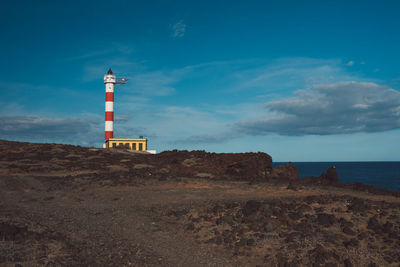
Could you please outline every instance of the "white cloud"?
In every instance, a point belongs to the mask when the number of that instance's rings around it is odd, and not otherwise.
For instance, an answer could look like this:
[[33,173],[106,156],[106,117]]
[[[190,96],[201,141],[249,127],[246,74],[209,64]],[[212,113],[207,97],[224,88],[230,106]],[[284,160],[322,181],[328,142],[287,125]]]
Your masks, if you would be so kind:
[[170,25],[170,28],[172,32],[172,37],[177,38],[182,37],[184,36],[186,31],[186,27],[187,27],[185,23],[184,24],[182,20],[172,25]]
[[356,63],[354,61],[350,61],[346,64],[348,66],[352,66]]
[[327,60],[308,58],[284,58],[256,67],[252,66],[246,70],[241,70],[236,72],[233,78],[236,82],[235,86],[236,90],[250,90],[258,92],[260,94],[283,93],[286,91],[291,91],[302,88],[309,87],[316,84],[328,83],[332,83],[345,80],[350,80],[355,79],[344,69],[340,60]]
[[266,109],[277,114],[264,117],[264,118],[248,122],[242,122],[236,124],[237,129],[251,135],[263,135],[273,133],[284,135],[323,135],[340,134],[360,132],[378,132],[396,129],[400,128],[400,118],[399,114],[400,98],[400,92],[374,83],[358,82],[341,82],[332,84],[323,84],[315,86],[312,89],[296,91],[294,97],[266,103]]
[[3,139],[23,141],[57,142],[66,142],[74,144],[79,144],[92,145],[96,143],[97,137],[101,135],[100,121],[88,119],[64,118],[55,118],[35,116],[0,116],[0,138]]
[[[307,99],[316,105],[330,102],[328,96],[322,98],[323,93],[318,92],[317,88],[322,89],[323,85],[339,84],[338,81],[349,80],[357,80],[357,77],[351,76],[345,70],[340,60],[327,60],[304,58],[287,58],[277,60],[267,65],[263,62],[257,61],[211,62],[189,66],[169,71],[156,71],[139,73],[131,79],[131,84],[121,88],[125,95],[119,104],[125,113],[130,111],[134,114],[133,119],[126,122],[126,126],[131,125],[144,125],[144,135],[152,135],[160,142],[166,144],[171,142],[177,144],[181,143],[189,144],[221,142],[243,136],[243,134],[268,134],[259,132],[255,128],[266,122],[279,124],[290,119],[297,120],[296,113],[285,112],[272,109],[266,109],[259,103],[263,98],[256,95],[267,97],[271,103],[287,100],[287,94],[296,88],[314,88],[307,90],[297,90],[296,97],[291,103],[298,106],[298,110],[307,111],[312,103],[306,102]],[[152,105],[152,96],[169,95],[175,93],[175,84],[191,78],[198,79],[202,82],[212,79],[212,85],[219,84],[216,88],[220,94],[243,90],[250,95],[254,95],[254,101],[240,104],[229,99],[226,105],[210,106],[202,105],[202,109],[187,106],[163,107],[158,104]],[[309,127],[309,131],[287,132],[276,129],[273,133],[294,135],[299,134],[313,134],[321,130]],[[355,110],[363,111],[371,108],[368,103],[360,102],[355,102],[348,106]],[[248,125],[249,123],[254,132],[240,128]],[[135,91],[135,97],[128,96]],[[315,113],[321,112],[320,108]],[[201,104],[202,99],[198,99]]]
[[124,122],[129,120],[132,116],[129,114],[119,114],[121,115],[117,115],[114,117],[114,121],[117,122]]

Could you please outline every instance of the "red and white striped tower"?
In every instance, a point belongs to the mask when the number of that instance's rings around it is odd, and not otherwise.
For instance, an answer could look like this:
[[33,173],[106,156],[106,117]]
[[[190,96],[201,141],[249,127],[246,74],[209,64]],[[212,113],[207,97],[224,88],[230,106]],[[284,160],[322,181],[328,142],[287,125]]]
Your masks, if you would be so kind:
[[104,76],[104,81],[106,93],[105,100],[105,141],[110,138],[113,138],[113,132],[114,112],[114,108],[113,110],[114,102],[114,86],[116,82],[116,76],[115,76],[110,68],[107,73],[108,74]]

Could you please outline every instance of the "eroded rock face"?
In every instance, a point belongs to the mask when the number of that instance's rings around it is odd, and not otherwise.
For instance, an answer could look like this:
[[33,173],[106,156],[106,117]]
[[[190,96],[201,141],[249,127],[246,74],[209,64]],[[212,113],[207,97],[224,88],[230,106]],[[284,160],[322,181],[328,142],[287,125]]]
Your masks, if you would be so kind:
[[[74,174],[78,172],[84,173],[87,178],[89,172],[93,172],[93,179],[99,179],[104,175],[115,173],[117,177],[121,177],[121,181],[125,183],[128,181],[127,177],[144,178],[166,179],[179,177],[206,178],[217,180],[267,181],[272,169],[272,158],[268,154],[260,152],[256,153],[210,153],[203,151],[167,151],[154,155],[142,153],[138,154],[125,150],[101,149],[92,149],[74,146],[54,144],[35,144],[4,141],[0,141],[0,148],[6,156],[0,167],[14,173],[21,173],[66,172],[65,177],[70,173]],[[113,183],[119,183],[118,179],[113,179]]]
[[323,173],[318,177],[309,176],[304,179],[300,181],[304,184],[323,185],[338,186],[340,185],[338,176],[337,171],[335,166],[332,166],[328,168],[326,173]]
[[290,163],[286,164],[277,166],[273,168],[270,177],[270,179],[274,180],[291,181],[295,181],[299,180],[299,173],[298,169],[294,164]]
[[328,168],[326,173],[322,173],[319,178],[321,181],[321,183],[326,184],[332,185],[339,184],[339,181],[337,171],[335,166],[332,166]]
[[[212,180],[289,183],[288,189],[295,191],[306,185],[324,185],[348,188],[359,191],[367,191],[374,194],[380,194],[400,196],[400,193],[377,188],[372,185],[367,186],[360,183],[356,183],[352,185],[340,185],[335,166],[331,167],[319,177],[310,177],[303,179],[299,179],[299,173],[297,167],[291,163],[272,168],[272,159],[267,153],[208,153],[204,151],[167,151],[154,155],[143,153],[134,153],[124,150],[86,148],[77,146],[57,144],[41,144],[14,142],[0,140],[0,149],[3,153],[0,168],[7,175],[39,175],[46,172],[46,177],[59,178],[59,183],[50,186],[60,188],[70,184],[74,181],[85,182],[101,181],[108,184],[137,184],[142,180],[155,179],[162,181],[179,179],[179,177],[208,179]],[[26,185],[15,180],[7,182],[7,188],[14,190],[21,190],[26,189]]]
[[260,181],[267,180],[272,170],[272,159],[268,154],[259,152],[257,153],[208,153],[204,151],[166,151],[154,156],[156,162],[161,166],[170,166],[167,176],[197,176],[200,174],[205,177],[212,177],[217,179],[236,180],[247,180],[252,181],[256,180]]

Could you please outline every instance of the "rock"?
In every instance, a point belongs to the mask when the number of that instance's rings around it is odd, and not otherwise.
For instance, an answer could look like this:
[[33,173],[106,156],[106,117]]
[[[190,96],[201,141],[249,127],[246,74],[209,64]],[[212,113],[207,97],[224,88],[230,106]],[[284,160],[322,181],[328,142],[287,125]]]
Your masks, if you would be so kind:
[[277,261],[278,265],[276,266],[280,267],[284,267],[288,266],[289,262],[287,257],[285,257],[282,253],[278,253],[276,256]]
[[286,189],[296,191],[299,189],[298,185],[294,184],[296,183],[291,182],[291,184],[290,182]]
[[262,240],[265,239],[266,235],[262,233],[256,233],[255,236],[256,236],[258,240]]
[[337,171],[335,166],[331,166],[333,167],[328,168],[327,172],[327,176],[326,178],[333,184],[339,184],[339,181]]
[[354,198],[352,202],[350,204],[348,208],[350,210],[357,213],[361,213],[366,211],[367,207],[363,199],[358,198]]
[[393,224],[389,222],[386,222],[383,226],[383,231],[384,233],[388,233],[389,234],[393,232]]
[[233,242],[233,239],[231,237],[227,237],[225,238],[224,239],[224,243],[228,244]]
[[261,203],[257,201],[253,200],[248,200],[242,210],[244,216],[247,217],[252,215],[256,213],[257,213],[261,206]]
[[252,222],[249,226],[249,228],[250,230],[255,232],[259,232],[263,230],[263,225],[260,225],[262,224],[256,222]]
[[294,225],[293,229],[297,231],[299,231],[305,233],[310,233],[312,230],[312,224],[305,222],[307,221],[302,221],[301,223]]
[[343,233],[350,235],[355,235],[356,233],[349,227],[345,226],[343,229]]
[[353,267],[353,265],[351,261],[349,260],[351,259],[345,259],[344,262],[344,266],[347,267]]
[[231,226],[234,224],[234,220],[233,216],[229,215],[227,215],[221,218],[222,222]]
[[301,218],[302,216],[302,214],[298,212],[292,212],[287,215],[291,218],[291,219],[296,221],[297,220]]
[[11,224],[5,223],[0,223],[0,240],[10,241],[14,241],[22,237],[23,237],[23,235],[27,233],[27,228],[25,227],[22,228]]
[[215,238],[211,238],[206,241],[204,242],[208,244],[209,243],[215,243]]
[[50,261],[44,266],[49,267],[56,267],[57,265],[55,262],[51,261]]
[[369,235],[365,232],[361,232],[357,237],[359,240],[363,240],[367,238],[368,236]]
[[333,185],[338,185],[339,183],[336,167],[334,166],[328,168],[326,173],[322,173],[318,178],[322,184]]
[[184,210],[172,210],[166,215],[171,216],[180,217],[188,213],[188,211]]
[[312,258],[313,263],[318,264],[315,266],[325,265],[325,262],[331,257],[331,253],[322,246],[319,244],[317,244],[316,248],[312,250],[309,251],[310,255]]
[[285,241],[287,243],[295,242],[299,242],[301,239],[301,233],[299,232],[294,232],[290,233],[286,238]]
[[272,214],[275,216],[279,216],[284,212],[278,207],[274,207],[272,210]]
[[194,230],[195,228],[194,224],[192,223],[190,223],[186,225],[186,229],[189,230]]
[[276,226],[270,223],[264,223],[263,228],[265,232],[271,232],[275,230],[276,228]]
[[222,236],[225,238],[229,237],[232,233],[232,232],[228,230],[224,230],[222,233]]
[[215,238],[215,243],[218,245],[222,244],[223,240],[221,236],[219,236]]
[[190,220],[193,222],[200,222],[200,218],[196,217],[194,217]]
[[353,238],[349,240],[344,242],[343,243],[346,248],[349,247],[358,247],[359,243],[359,241],[357,239]]
[[302,204],[297,210],[302,213],[311,211],[312,209],[309,205],[305,204]]
[[216,214],[223,209],[222,208],[221,206],[217,204],[217,205],[214,206],[212,210],[214,214]]
[[235,243],[238,245],[236,246],[241,246],[242,247],[246,245],[247,245],[247,239],[243,237],[243,238],[240,239],[239,242]]
[[251,239],[248,239],[246,243],[248,247],[249,246],[255,246],[256,243],[254,239],[250,238]]
[[351,228],[352,227],[355,225],[351,222],[346,220],[347,219],[342,218],[341,217],[339,221],[340,223],[342,228],[347,227]]
[[383,257],[385,261],[389,263],[390,264],[394,262],[393,258],[390,256],[387,255]]
[[265,204],[261,210],[261,213],[263,216],[268,218],[273,215],[273,209],[269,206],[271,205],[266,204],[266,206]]
[[336,220],[334,215],[331,214],[321,213],[317,215],[317,222],[321,225],[325,226],[326,227],[330,226],[334,224]]
[[377,219],[377,216],[376,215],[374,216],[369,219],[367,228],[372,230],[376,233],[378,234],[382,233],[382,228],[380,224]]
[[394,240],[400,240],[400,236],[396,233],[395,232],[391,232],[388,236],[390,236],[388,237]]
[[298,181],[299,179],[299,174],[298,170],[296,166],[289,162],[288,164],[282,165],[277,166],[273,168],[271,173],[270,178],[274,180],[294,181]]

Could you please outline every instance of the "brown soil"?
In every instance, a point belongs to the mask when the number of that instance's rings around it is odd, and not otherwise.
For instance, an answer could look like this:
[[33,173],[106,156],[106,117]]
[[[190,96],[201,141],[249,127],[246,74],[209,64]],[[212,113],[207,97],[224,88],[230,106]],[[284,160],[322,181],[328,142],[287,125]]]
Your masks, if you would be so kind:
[[400,199],[396,193],[358,185],[340,186],[328,171],[324,177],[299,181],[294,167],[272,169],[270,156],[263,153],[229,154],[206,153],[202,151],[170,151],[156,155],[51,144],[36,144],[0,141],[0,266],[146,266],[150,265],[171,266],[358,266],[398,266],[400,262]]

